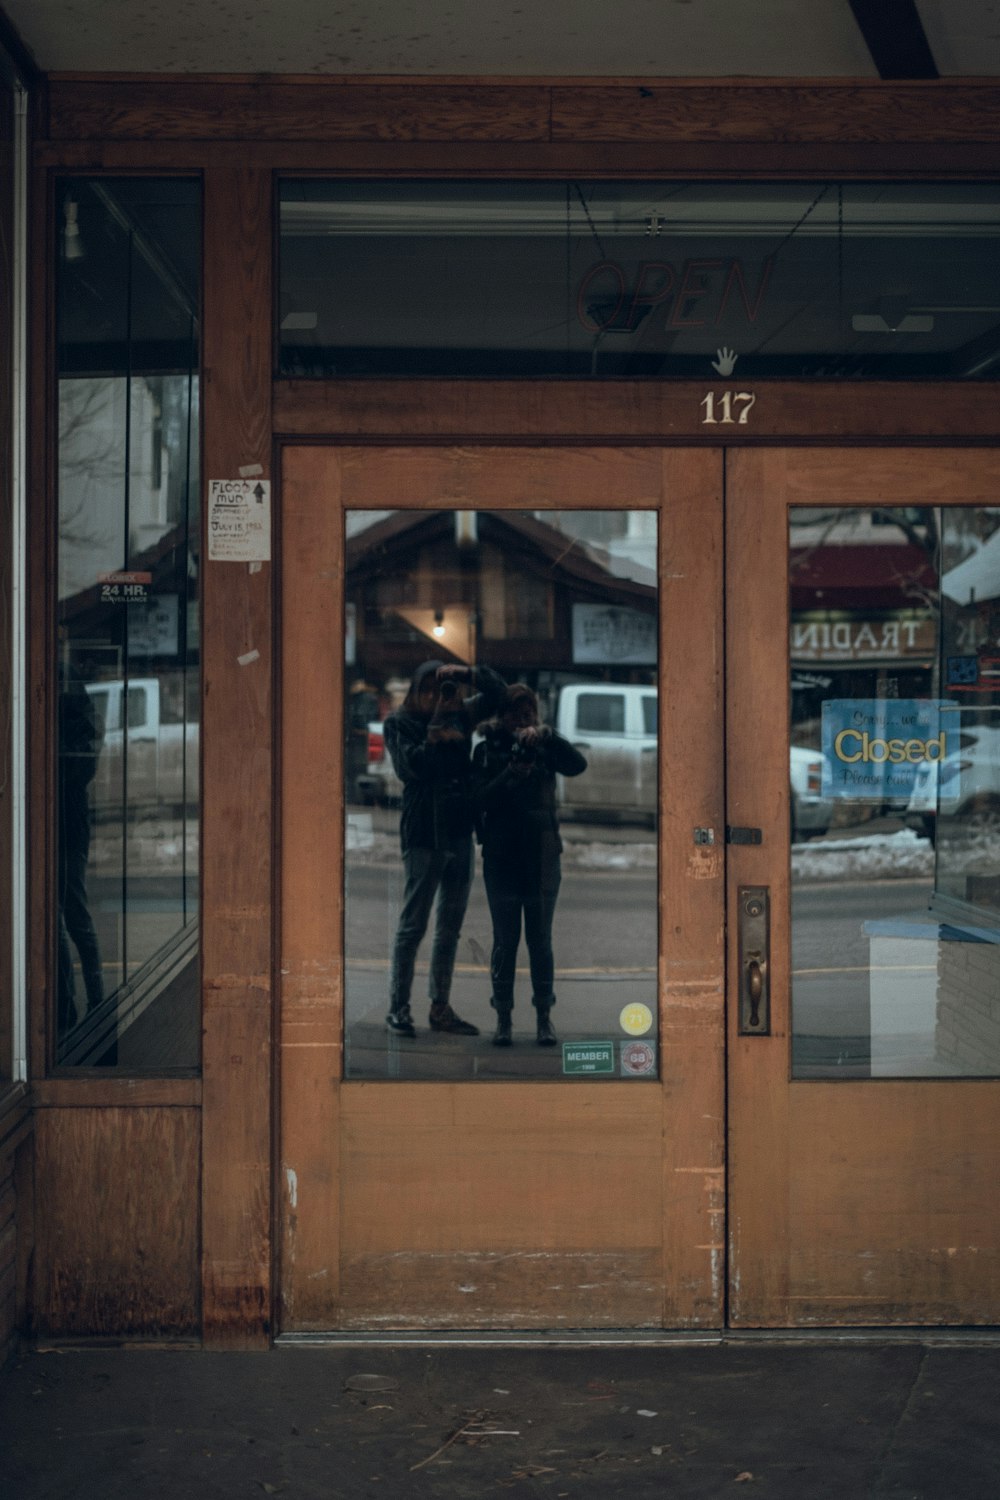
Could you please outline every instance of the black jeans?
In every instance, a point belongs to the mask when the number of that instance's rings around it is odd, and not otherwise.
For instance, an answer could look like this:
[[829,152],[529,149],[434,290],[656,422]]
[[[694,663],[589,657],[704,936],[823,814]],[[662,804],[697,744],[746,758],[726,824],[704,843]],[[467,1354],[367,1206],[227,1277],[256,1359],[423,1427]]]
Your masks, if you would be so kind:
[[448,1004],[458,942],[470,892],[473,872],[472,840],[470,835],[445,850],[414,848],[404,854],[405,885],[403,903],[393,949],[390,988],[390,1008],[396,1012],[409,1004],[418,948],[427,928],[434,900],[437,895],[435,927],[430,960],[429,994],[432,1005]]
[[492,861],[487,854],[484,860],[484,880],[493,926],[493,943],[491,959],[492,1006],[499,1011],[513,1009],[517,956],[523,922],[528,951],[534,1006],[547,1008],[554,1004],[554,960],[552,944],[552,926],[561,878],[559,863],[546,868],[541,875]]
[[86,802],[63,800],[58,852],[58,1028],[61,1033],[77,1025],[78,1017],[73,960],[70,945],[71,937],[79,957],[88,1010],[93,1010],[104,998],[102,963],[96,929],[89,908],[86,886],[89,859],[90,821]]

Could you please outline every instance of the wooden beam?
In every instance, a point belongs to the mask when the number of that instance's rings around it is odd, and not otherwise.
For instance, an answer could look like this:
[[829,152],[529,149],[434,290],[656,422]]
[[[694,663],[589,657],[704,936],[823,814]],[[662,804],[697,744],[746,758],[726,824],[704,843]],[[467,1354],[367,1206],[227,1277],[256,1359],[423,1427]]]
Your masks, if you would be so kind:
[[849,0],[851,10],[881,78],[885,80],[906,79],[937,79],[939,74],[914,0]]
[[[203,583],[202,838],[204,1044],[203,1057],[203,1317],[205,1342],[233,1347],[259,1347],[269,1340],[271,1320],[272,764],[272,565],[209,560],[203,541],[200,576]],[[258,465],[264,478],[271,474],[271,175],[250,166],[205,174],[204,479],[239,478],[241,470]]]

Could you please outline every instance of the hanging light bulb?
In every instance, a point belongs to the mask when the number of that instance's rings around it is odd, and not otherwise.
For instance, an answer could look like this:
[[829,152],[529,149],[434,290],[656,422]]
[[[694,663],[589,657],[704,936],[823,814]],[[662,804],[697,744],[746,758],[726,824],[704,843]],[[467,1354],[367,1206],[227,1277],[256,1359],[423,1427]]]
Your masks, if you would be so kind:
[[441,610],[436,610],[434,616],[434,625],[432,631],[433,635],[439,639],[443,637],[445,633],[445,629],[443,613]]

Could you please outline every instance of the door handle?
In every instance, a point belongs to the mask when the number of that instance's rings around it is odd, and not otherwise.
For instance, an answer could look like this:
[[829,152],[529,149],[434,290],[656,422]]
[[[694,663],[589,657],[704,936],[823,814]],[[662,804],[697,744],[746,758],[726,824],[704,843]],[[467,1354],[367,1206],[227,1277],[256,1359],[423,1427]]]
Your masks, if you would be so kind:
[[740,981],[738,1030],[740,1035],[763,1036],[770,1034],[769,947],[769,888],[757,886],[745,886],[738,889],[738,928]]

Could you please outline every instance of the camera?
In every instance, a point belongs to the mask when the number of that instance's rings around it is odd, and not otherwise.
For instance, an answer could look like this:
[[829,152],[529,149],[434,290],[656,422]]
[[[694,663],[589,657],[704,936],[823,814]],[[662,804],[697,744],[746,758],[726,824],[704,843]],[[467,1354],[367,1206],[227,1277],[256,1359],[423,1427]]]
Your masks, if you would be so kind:
[[458,699],[458,685],[454,679],[450,678],[445,678],[440,681],[439,688],[439,703],[442,705],[452,705],[456,703]]
[[511,765],[531,766],[536,762],[538,748],[536,744],[529,744],[516,738],[511,748],[510,757]]

